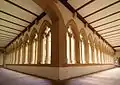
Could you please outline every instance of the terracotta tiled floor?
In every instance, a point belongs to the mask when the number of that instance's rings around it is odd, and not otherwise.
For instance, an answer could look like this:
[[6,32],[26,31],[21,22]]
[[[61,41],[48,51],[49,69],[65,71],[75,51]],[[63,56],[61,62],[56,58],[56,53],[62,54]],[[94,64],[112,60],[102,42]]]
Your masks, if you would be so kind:
[[115,69],[108,70],[101,72],[97,73],[82,77],[76,78],[66,81],[66,84],[64,85],[120,85],[120,68],[113,68]]
[[39,78],[27,75],[19,73],[9,70],[1,68],[0,69],[0,85],[52,85],[51,82],[51,81],[44,79]]

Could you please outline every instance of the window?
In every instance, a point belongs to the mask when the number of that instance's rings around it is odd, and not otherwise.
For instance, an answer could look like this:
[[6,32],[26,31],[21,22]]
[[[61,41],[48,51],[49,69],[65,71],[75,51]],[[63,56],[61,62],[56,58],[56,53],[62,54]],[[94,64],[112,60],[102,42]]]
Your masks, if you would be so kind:
[[28,39],[25,45],[25,62],[23,63],[28,64],[28,45],[29,41]]
[[66,34],[66,40],[67,44],[66,42],[67,46],[66,44],[67,48],[67,63],[70,64],[75,64],[75,37],[71,29],[71,26],[69,26],[68,31]]
[[31,64],[37,64],[37,57],[38,51],[37,53],[38,49],[38,38],[37,40],[38,36],[36,33],[35,36],[33,40],[32,47],[32,59]]
[[41,64],[51,64],[51,34],[49,26],[48,28],[47,26],[43,34],[42,35],[42,42],[41,40],[42,48],[42,52],[41,50],[42,54],[42,59]]

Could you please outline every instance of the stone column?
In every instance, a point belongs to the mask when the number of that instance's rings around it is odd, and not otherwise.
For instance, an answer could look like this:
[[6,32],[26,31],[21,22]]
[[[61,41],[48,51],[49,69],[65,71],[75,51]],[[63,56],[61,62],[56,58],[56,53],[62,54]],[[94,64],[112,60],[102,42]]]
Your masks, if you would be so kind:
[[28,44],[28,64],[31,64],[32,58],[32,42],[31,40]]
[[43,41],[41,40],[45,37],[39,35],[38,42],[38,53],[37,64],[41,64],[42,58],[42,56],[43,54],[42,55],[43,51],[42,53],[43,49],[42,51],[43,45]]
[[88,42],[89,41],[85,40],[85,58],[86,64],[89,64],[89,47]]
[[26,47],[25,43],[23,43],[22,52],[22,64],[26,63],[25,62],[25,56],[26,58],[25,54],[26,50],[25,52],[25,45]]
[[46,36],[46,55],[45,62],[47,65],[48,61],[48,52],[49,48],[47,47],[49,47],[48,43],[49,45],[48,41],[49,35],[48,33]]
[[80,64],[80,49],[79,42],[80,44],[79,39],[76,39],[75,46],[75,50],[76,62],[78,64]]
[[91,51],[92,55],[91,53],[92,57],[92,63],[94,64],[95,59],[94,52],[94,45],[91,45],[91,49],[92,53]]
[[66,29],[64,24],[60,21],[59,22],[59,18],[58,20],[54,21],[51,28],[51,39],[52,43],[51,41],[52,47],[51,45],[52,51],[52,56],[51,61],[52,59],[52,65],[55,66],[63,66],[67,63],[66,48],[66,30],[65,32]]
[[6,67],[6,61],[5,63],[6,59],[6,52],[4,52],[3,55],[3,67]]

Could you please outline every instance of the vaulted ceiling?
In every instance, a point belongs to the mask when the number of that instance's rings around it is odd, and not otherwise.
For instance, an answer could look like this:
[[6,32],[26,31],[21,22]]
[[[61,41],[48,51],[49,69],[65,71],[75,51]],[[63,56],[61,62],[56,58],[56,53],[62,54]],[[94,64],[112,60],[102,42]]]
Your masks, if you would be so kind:
[[45,14],[41,8],[35,3],[31,0],[0,0],[0,47],[4,47],[8,45],[12,41],[16,38],[29,27],[34,24],[36,19],[40,19],[44,14],[45,16]]
[[77,13],[77,17],[83,21],[83,22],[88,24],[88,28],[89,26],[93,31],[95,30],[100,37],[115,49],[120,49],[120,0],[60,0],[71,12],[76,13]]

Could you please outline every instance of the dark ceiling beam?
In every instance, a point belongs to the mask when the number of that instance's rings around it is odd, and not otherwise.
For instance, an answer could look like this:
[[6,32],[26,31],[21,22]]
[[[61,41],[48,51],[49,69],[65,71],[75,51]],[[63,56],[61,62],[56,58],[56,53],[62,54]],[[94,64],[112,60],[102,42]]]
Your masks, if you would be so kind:
[[113,32],[118,31],[120,31],[120,29],[116,29],[114,30],[109,31],[102,33],[100,33],[101,35]]
[[107,34],[109,35],[105,35],[102,37],[107,37],[113,35],[120,34],[120,32],[116,32],[118,33]]
[[9,27],[4,25],[0,25],[2,27],[8,28],[13,30],[21,32],[22,31],[11,27]]
[[80,7],[75,10],[78,11],[84,7],[95,1],[96,0],[90,0],[90,1],[86,3]]
[[104,7],[96,11],[85,16],[84,18],[86,18],[92,15],[101,11],[114,5],[120,2],[120,0],[117,1]]
[[10,16],[20,20],[28,23],[32,23],[26,20],[16,16],[9,13],[5,12],[1,10],[0,11],[0,12]]
[[[73,13],[75,13],[76,12],[77,13],[77,17],[85,24],[88,24],[88,27],[94,32],[95,32],[98,37],[99,37],[105,42],[112,48],[112,47],[101,35],[97,32],[95,30],[83,17],[77,12],[75,11],[75,10],[68,2],[63,0],[59,0],[61,3]],[[114,48],[113,50],[115,51]]]
[[21,27],[24,27],[25,29],[25,26],[21,25],[11,21],[1,18],[0,19],[0,20],[4,20],[3,21],[11,23],[17,25]]
[[17,33],[12,32],[1,29],[0,30],[0,31],[4,31],[4,32],[13,34],[18,35]]
[[88,24],[91,24],[104,19],[114,15],[120,13],[120,11],[117,11],[117,12],[110,14],[106,16],[93,21]]
[[120,26],[120,24],[119,24],[117,25],[116,25],[109,27],[96,31],[98,32],[103,31],[108,29]]
[[34,25],[36,21],[38,21],[43,18],[43,17],[47,14],[44,12],[40,14],[39,17],[38,17],[34,20],[33,21],[30,25],[29,25],[16,37],[10,42],[4,47],[6,48],[7,47],[18,38],[28,30],[26,29],[29,29]]
[[11,36],[11,37],[15,37],[15,36],[3,33],[0,33],[0,35]]
[[116,46],[113,46],[113,48],[117,48],[120,47],[120,45]]
[[109,24],[120,20],[120,18],[115,20],[102,24],[95,27],[92,28],[96,28]]
[[23,10],[37,17],[38,17],[38,15],[28,10],[17,4],[16,4],[9,0],[4,0],[7,2]]

